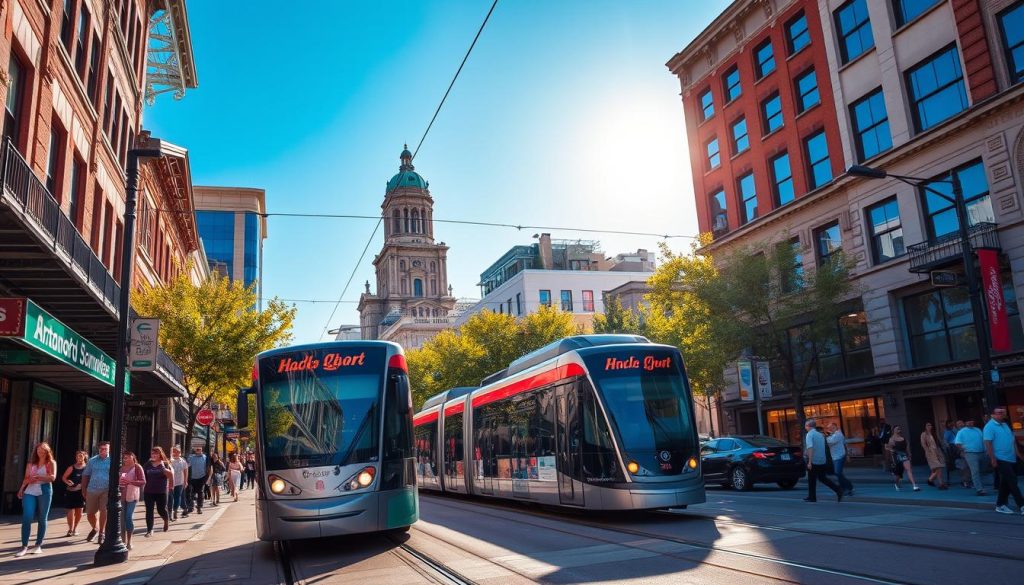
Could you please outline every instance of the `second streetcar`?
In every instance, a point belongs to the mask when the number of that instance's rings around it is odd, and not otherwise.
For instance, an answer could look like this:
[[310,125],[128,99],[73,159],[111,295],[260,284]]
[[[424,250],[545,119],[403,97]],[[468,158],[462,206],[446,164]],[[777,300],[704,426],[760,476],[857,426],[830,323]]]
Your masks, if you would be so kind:
[[490,497],[527,500],[549,505],[600,510],[622,510],[680,508],[705,501],[692,399],[681,355],[675,347],[651,343],[643,337],[626,335],[580,335],[554,342],[511,363],[509,367],[487,378],[480,388],[455,388],[428,399],[414,418],[417,478],[420,488]]

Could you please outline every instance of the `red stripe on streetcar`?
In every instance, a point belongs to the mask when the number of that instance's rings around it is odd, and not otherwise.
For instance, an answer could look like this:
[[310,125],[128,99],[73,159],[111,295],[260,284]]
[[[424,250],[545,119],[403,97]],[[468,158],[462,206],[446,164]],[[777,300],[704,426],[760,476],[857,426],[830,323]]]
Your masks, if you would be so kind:
[[459,402],[445,408],[444,411],[445,416],[450,416],[464,412],[464,402]]
[[521,393],[550,384],[568,378],[585,374],[583,367],[578,364],[572,363],[551,369],[512,383],[490,390],[486,393],[473,398],[472,404],[474,408]]
[[414,417],[413,422],[414,422],[414,426],[418,426],[429,423],[434,422],[438,419],[439,411],[433,411],[433,412],[421,414]]

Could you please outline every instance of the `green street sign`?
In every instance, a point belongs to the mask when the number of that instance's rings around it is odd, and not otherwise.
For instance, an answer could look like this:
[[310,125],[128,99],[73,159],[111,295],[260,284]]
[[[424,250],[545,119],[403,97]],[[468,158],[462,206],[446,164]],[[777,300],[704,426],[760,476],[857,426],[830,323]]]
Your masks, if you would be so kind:
[[21,341],[26,344],[109,385],[114,386],[116,364],[115,360],[28,299],[26,306],[25,330]]

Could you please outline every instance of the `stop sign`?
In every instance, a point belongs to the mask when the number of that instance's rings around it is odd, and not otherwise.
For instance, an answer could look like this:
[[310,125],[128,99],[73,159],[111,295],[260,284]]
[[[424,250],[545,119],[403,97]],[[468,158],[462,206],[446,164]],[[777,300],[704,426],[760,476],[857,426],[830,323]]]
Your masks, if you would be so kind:
[[198,412],[196,420],[198,424],[205,426],[209,426],[214,420],[215,416],[213,410],[207,409],[203,409]]

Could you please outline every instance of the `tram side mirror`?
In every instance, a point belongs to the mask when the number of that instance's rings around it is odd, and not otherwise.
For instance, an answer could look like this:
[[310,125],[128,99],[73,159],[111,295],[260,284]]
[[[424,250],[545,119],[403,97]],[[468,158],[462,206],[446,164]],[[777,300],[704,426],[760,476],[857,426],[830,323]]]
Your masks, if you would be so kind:
[[237,397],[236,420],[238,428],[244,428],[248,426],[248,395],[252,390],[251,386],[247,388],[239,388]]

